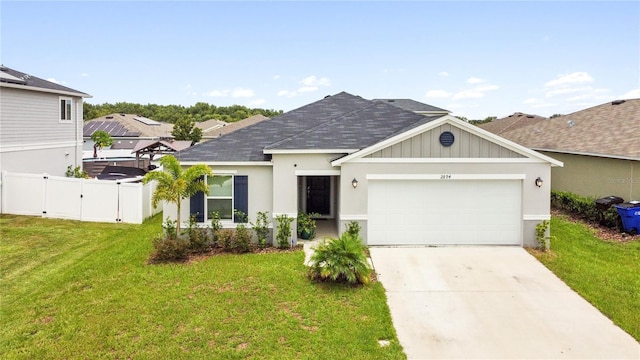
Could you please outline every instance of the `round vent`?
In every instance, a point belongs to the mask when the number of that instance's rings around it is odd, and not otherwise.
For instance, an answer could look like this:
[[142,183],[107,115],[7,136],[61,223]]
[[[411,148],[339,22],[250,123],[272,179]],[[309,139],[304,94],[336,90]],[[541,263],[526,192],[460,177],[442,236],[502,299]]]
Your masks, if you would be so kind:
[[442,132],[439,138],[439,141],[442,146],[447,147],[451,146],[453,144],[455,139],[454,134],[448,131],[444,131],[446,132]]

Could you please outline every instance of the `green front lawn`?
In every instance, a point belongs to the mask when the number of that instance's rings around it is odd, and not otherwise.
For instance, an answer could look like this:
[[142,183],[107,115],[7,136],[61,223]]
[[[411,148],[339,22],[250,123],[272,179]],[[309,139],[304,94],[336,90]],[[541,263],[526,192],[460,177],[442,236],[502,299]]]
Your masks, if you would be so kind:
[[[0,357],[4,359],[73,359],[77,358],[134,359],[232,359],[236,358],[311,359],[405,359],[395,334],[382,286],[379,282],[365,288],[311,283],[306,276],[302,252],[214,256],[188,264],[147,265],[152,239],[161,229],[161,219],[157,216],[142,225],[104,224],[3,215],[0,219],[0,269],[2,276],[0,291]],[[391,339],[391,346],[380,347],[377,340]]]
[[551,251],[546,253],[532,252],[536,257],[568,285],[597,308],[619,326],[640,341],[640,241],[634,241],[626,243],[606,242],[598,238],[584,225],[572,222],[561,217],[553,217],[551,221],[551,231],[554,238],[551,243]]

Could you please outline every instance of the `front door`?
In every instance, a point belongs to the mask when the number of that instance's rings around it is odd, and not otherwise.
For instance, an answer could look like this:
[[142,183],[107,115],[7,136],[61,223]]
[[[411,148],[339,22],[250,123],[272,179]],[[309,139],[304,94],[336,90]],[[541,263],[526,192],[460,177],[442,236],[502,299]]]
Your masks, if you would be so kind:
[[317,213],[321,215],[330,215],[331,182],[329,176],[309,176],[306,178],[307,190],[306,213]]

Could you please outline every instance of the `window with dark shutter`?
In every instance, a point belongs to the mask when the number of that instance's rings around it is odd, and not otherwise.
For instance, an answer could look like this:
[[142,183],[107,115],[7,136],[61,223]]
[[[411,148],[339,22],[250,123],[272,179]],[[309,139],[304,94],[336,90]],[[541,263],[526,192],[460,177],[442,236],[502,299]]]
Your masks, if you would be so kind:
[[[234,208],[248,216],[248,176],[234,176]],[[234,222],[239,222],[238,216],[234,216]]]

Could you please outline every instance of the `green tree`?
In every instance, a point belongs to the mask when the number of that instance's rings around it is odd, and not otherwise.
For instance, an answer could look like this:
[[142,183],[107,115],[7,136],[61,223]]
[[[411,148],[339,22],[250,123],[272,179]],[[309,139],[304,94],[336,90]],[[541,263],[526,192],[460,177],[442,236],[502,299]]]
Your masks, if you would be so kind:
[[98,148],[102,149],[104,147],[110,146],[113,144],[113,140],[109,133],[105,131],[101,130],[97,130],[91,135],[91,139],[95,142],[93,146],[94,150],[93,157],[97,159],[97,150]]
[[200,128],[196,127],[194,122],[186,118],[182,118],[174,124],[172,132],[172,136],[177,140],[192,140],[192,145],[200,141],[202,137],[202,131]]
[[563,116],[563,114],[562,114],[557,113],[552,115],[548,118],[550,119],[553,119],[554,118]]
[[172,155],[165,155],[159,161],[165,171],[153,171],[148,173],[143,177],[142,182],[146,184],[154,180],[158,182],[157,186],[152,196],[152,204],[155,208],[159,202],[164,200],[175,204],[177,208],[177,233],[180,234],[181,216],[181,203],[183,199],[190,197],[199,192],[209,193],[209,185],[201,178],[205,175],[212,176],[213,172],[209,166],[202,164],[192,166],[183,171],[179,161]]

